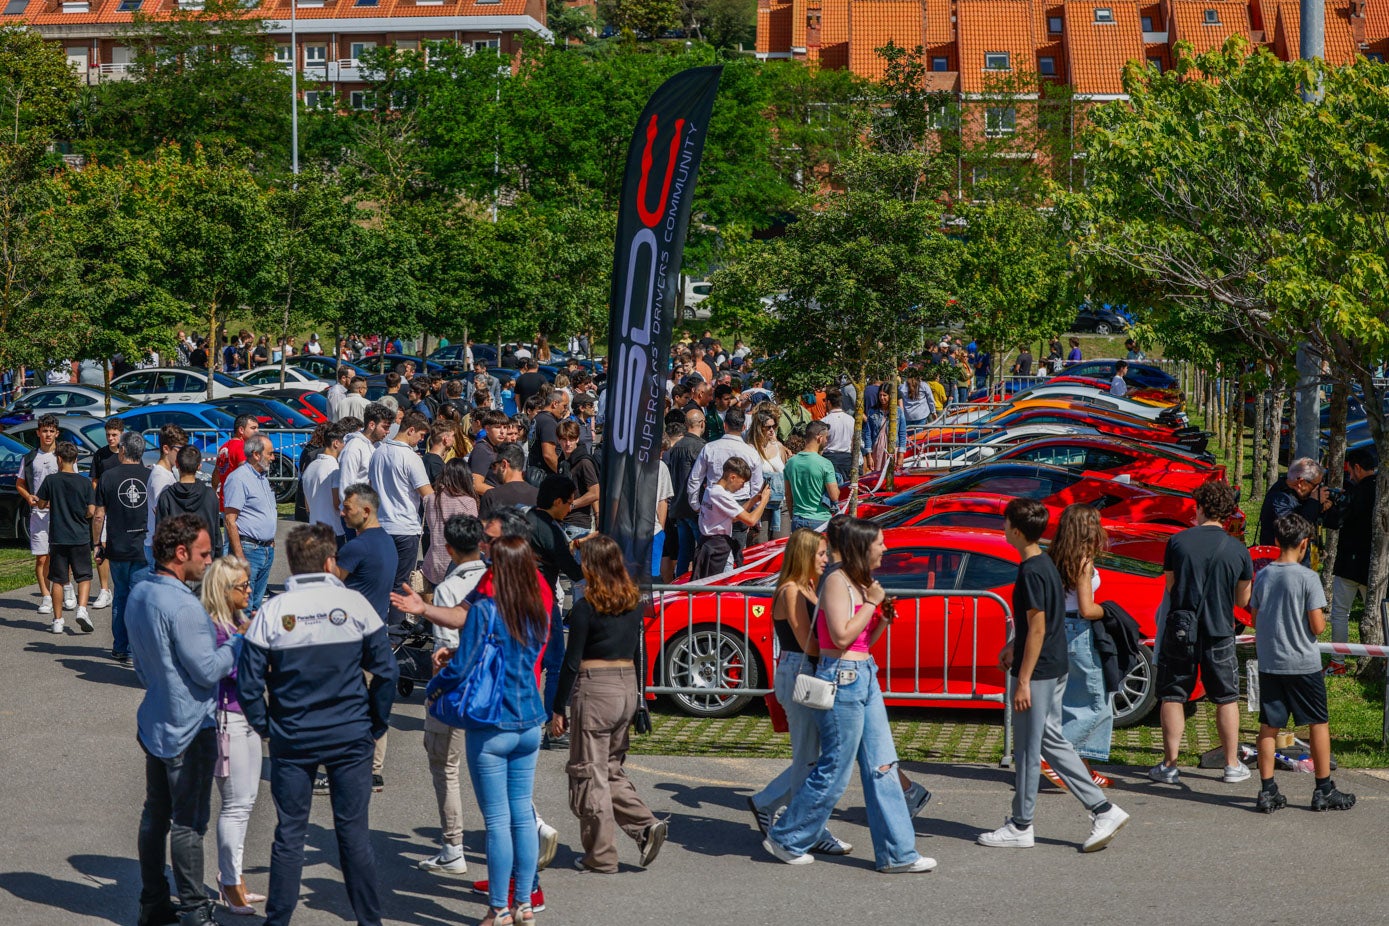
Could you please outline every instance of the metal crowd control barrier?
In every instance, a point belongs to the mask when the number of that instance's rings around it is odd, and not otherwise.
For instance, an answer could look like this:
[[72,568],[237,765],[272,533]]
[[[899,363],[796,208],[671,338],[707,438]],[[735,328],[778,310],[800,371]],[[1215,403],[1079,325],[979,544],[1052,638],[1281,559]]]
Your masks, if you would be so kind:
[[[873,649],[883,696],[897,701],[996,703],[1004,706],[1003,766],[1012,764],[1012,714],[1009,676],[996,668],[997,649],[1013,638],[1010,604],[994,592],[979,590],[931,589],[914,590],[888,589],[896,601],[897,619],[889,625]],[[650,693],[674,697],[696,712],[730,711],[736,701],[774,693],[768,684],[774,672],[775,639],[771,611],[775,591],[771,586],[653,585],[652,607],[661,645],[648,656],[653,683],[645,689]],[[912,656],[908,674],[893,654],[909,646]],[[932,607],[931,620],[922,621],[923,602],[942,600],[939,611]],[[1002,684],[981,682],[983,672],[1001,676]],[[997,607],[998,614],[980,614],[981,601]],[[713,603],[696,608],[697,599]],[[987,640],[981,649],[981,630]]]
[[[294,499],[299,476],[298,461],[304,447],[313,433],[313,429],[260,429],[259,434],[269,439],[274,453],[268,477],[278,502],[285,503]],[[206,428],[194,429],[184,429],[193,445],[198,447],[205,457],[215,457],[219,447],[233,435],[231,429]],[[158,447],[159,429],[149,429],[141,433],[152,447]]]

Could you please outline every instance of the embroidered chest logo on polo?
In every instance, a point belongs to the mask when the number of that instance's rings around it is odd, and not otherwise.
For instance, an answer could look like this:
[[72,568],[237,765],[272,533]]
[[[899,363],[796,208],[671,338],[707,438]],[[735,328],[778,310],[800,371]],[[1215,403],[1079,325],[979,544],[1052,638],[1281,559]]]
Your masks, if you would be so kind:
[[329,614],[329,622],[335,626],[341,626],[345,624],[348,618],[347,612],[343,609],[339,608],[335,608]]
[[295,614],[286,614],[282,616],[281,622],[284,629],[287,632],[293,631],[297,623]]

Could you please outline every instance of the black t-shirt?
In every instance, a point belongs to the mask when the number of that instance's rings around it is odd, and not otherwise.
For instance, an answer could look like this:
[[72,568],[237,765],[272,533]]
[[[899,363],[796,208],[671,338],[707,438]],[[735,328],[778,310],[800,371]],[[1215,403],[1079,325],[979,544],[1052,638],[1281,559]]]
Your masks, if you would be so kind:
[[526,399],[541,392],[547,382],[544,376],[538,372],[528,372],[520,375],[516,378],[515,393],[515,399],[518,411],[523,408]]
[[474,476],[481,477],[490,485],[496,485],[496,481],[491,472],[491,465],[497,459],[496,451],[491,442],[485,439],[480,439],[475,444],[469,458],[469,466]]
[[380,527],[364,531],[348,542],[338,552],[336,561],[339,568],[348,573],[344,583],[349,589],[356,590],[366,597],[383,621],[387,620],[389,608],[389,595],[392,589],[398,558],[394,540]]
[[529,508],[534,506],[538,497],[538,489],[523,480],[517,480],[497,486],[483,495],[479,506],[480,516],[485,519],[494,511],[506,507],[520,507]]
[[547,443],[554,446],[557,462],[559,458],[557,429],[560,420],[547,410],[539,413],[534,420],[533,439],[530,447],[528,461],[530,465],[550,471],[540,446]]
[[103,446],[93,454],[89,476],[97,483],[106,472],[120,465],[119,456],[107,446]]
[[445,462],[441,455],[431,452],[427,452],[422,456],[428,478],[431,485],[436,483],[444,467]]
[[91,543],[91,524],[87,508],[93,504],[93,491],[90,479],[77,473],[60,471],[45,478],[36,495],[40,499],[49,503],[50,518],[49,537],[51,543],[57,545],[79,545]]
[[143,551],[148,520],[147,479],[150,471],[141,464],[121,464],[106,471],[101,478],[96,491],[95,504],[104,509],[106,530],[105,553],[108,560],[120,562],[137,562],[145,560]]
[[1065,628],[1065,592],[1060,574],[1050,557],[1044,553],[1023,561],[1020,565],[1013,592],[1013,616],[1015,628],[1014,657],[1011,672],[1016,678],[1023,659],[1024,650],[1029,628],[1029,610],[1041,610],[1044,614],[1046,628],[1041,651],[1031,678],[1041,680],[1058,678],[1068,672],[1067,638]]
[[1169,539],[1164,558],[1164,571],[1173,573],[1173,586],[1169,601],[1169,610],[1192,610],[1198,617],[1201,636],[1206,639],[1219,639],[1234,636],[1238,630],[1234,616],[1234,593],[1238,582],[1253,579],[1252,561],[1247,548],[1217,524],[1188,528]]
[[[569,476],[576,484],[576,498],[588,492],[600,479],[597,465],[593,456],[580,445],[566,460]],[[565,519],[566,524],[583,528],[593,527],[592,503],[581,508],[575,507]]]
[[568,701],[583,659],[632,660],[635,666],[640,660],[639,637],[643,630],[645,609],[641,605],[621,614],[599,614],[587,598],[575,603],[565,619],[569,629],[566,657],[560,673],[554,708],[555,712],[562,712]]

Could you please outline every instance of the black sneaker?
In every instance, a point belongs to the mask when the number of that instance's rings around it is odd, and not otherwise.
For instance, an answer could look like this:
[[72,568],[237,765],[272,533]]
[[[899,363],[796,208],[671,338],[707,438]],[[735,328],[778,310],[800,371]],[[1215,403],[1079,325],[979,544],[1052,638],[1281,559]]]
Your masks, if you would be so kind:
[[1287,798],[1278,791],[1261,790],[1257,796],[1256,806],[1258,810],[1264,813],[1271,814],[1287,806]]
[[327,775],[320,772],[315,775],[313,786],[313,793],[316,795],[327,795],[330,793],[329,780]]
[[384,790],[384,777],[378,774],[373,774],[372,779],[372,792],[379,793]]
[[771,824],[771,814],[758,808],[753,799],[750,796],[747,800],[747,805],[753,816],[757,827],[763,836],[767,837],[767,832]]
[[213,915],[211,902],[179,913],[178,926],[219,926]]
[[112,659],[119,664],[125,666],[130,666],[132,663],[131,656],[127,653],[122,653],[113,651],[111,655]]
[[1323,791],[1319,789],[1314,790],[1310,808],[1314,811],[1341,810],[1349,810],[1356,804],[1356,795],[1338,791],[1332,782],[1329,790]]
[[668,826],[666,822],[659,820],[646,828],[638,841],[639,855],[639,866],[648,867],[655,859],[666,838]]
[[178,913],[171,903],[166,901],[146,906],[142,905],[137,922],[138,926],[176,926],[179,921]]

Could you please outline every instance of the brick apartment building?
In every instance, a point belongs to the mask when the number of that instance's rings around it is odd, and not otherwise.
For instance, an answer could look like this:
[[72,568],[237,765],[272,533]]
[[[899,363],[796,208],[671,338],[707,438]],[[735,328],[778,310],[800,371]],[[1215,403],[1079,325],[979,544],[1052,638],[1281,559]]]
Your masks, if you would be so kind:
[[[451,40],[476,48],[493,47],[508,55],[516,50],[523,32],[547,37],[545,0],[296,0],[298,66],[307,79],[300,89],[310,106],[315,104],[327,84],[341,105],[363,105],[366,99],[360,60],[366,49],[391,46],[415,50],[424,41]],[[0,27],[25,24],[65,50],[69,62],[86,83],[125,79],[135,54],[123,35],[137,12],[157,18],[174,10],[200,10],[203,0],[0,0]],[[260,14],[274,43],[274,57],[287,69],[291,67],[290,0],[248,0],[246,6]]]
[[[756,52],[760,58],[797,58],[875,78],[883,74],[883,60],[874,51],[891,41],[909,50],[921,45],[929,71],[929,89],[955,94],[961,99],[985,93],[991,75],[1030,72],[1070,86],[1081,100],[1102,101],[1123,98],[1122,67],[1133,59],[1164,69],[1171,66],[1176,42],[1189,42],[1198,53],[1215,48],[1237,34],[1287,60],[1299,57],[1300,17],[1299,0],[1157,0],[864,0],[758,0]],[[1325,59],[1332,64],[1348,63],[1357,54],[1381,60],[1389,53],[1389,0],[1325,0]]]

